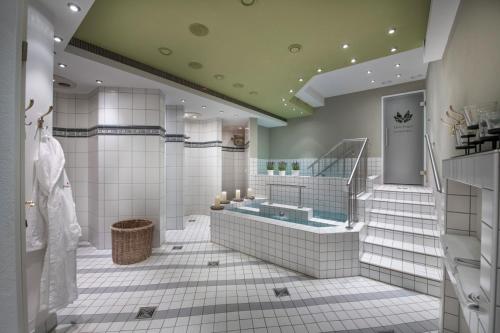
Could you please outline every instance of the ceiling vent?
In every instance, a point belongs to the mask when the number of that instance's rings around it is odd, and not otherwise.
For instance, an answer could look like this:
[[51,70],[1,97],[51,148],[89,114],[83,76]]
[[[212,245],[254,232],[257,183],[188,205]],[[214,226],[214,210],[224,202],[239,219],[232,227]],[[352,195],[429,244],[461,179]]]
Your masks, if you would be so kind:
[[200,23],[192,23],[189,27],[190,32],[194,35],[200,37],[202,37],[208,35],[209,31],[208,27]]
[[61,76],[55,75],[53,76],[54,84],[54,88],[67,89],[72,89],[76,87],[76,83],[66,78],[65,78]]

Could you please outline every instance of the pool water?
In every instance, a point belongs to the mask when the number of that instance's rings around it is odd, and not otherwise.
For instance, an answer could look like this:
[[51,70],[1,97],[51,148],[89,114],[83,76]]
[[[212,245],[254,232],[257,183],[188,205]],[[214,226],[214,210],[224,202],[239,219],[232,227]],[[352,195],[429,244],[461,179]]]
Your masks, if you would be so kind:
[[[335,225],[328,224],[319,222],[302,219],[291,219],[286,216],[282,216],[268,213],[260,211],[256,211],[244,209],[237,207],[228,207],[227,210],[245,214],[250,215],[270,218],[286,222],[293,223],[315,227],[334,227]],[[338,222],[345,222],[345,214],[340,213],[326,212],[317,212],[319,213],[314,213],[314,217],[331,220]],[[253,202],[245,207],[260,208],[260,203]]]

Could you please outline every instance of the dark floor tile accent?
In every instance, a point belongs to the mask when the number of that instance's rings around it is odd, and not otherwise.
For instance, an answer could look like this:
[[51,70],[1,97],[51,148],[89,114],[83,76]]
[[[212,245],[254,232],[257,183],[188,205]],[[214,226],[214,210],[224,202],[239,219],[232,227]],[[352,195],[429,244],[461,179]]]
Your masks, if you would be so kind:
[[[79,294],[97,294],[112,293],[134,291],[166,290],[170,289],[200,287],[246,285],[257,285],[266,284],[281,283],[301,281],[311,280],[313,279],[305,276],[298,275],[296,276],[291,276],[276,278],[266,278],[244,279],[197,281],[187,281],[163,283],[145,285],[104,287],[83,288],[79,288]],[[300,302],[304,307],[305,304],[301,301],[293,301],[296,303]]]
[[157,308],[156,306],[152,307],[141,307],[138,312],[135,318],[138,319],[152,319],[155,312]]
[[[191,316],[195,313],[200,314],[208,314],[225,313],[239,311],[248,311],[253,308],[259,306],[262,310],[267,309],[278,309],[295,308],[295,302],[290,300],[285,302],[281,301],[267,302],[262,303],[260,302],[225,304],[225,308],[213,306],[200,306],[189,308],[184,308],[164,310],[157,311],[155,315],[155,319],[165,319]],[[88,323],[86,322],[98,323],[109,322],[103,321],[106,315],[98,314],[96,315],[75,315],[59,316],[59,322],[64,323],[76,322],[77,323]],[[378,292],[366,293],[364,299],[369,300],[378,300],[391,298],[406,297],[420,294],[407,290],[394,290],[394,292]],[[336,296],[321,297],[302,300],[307,304],[310,300],[314,300],[313,305],[319,305],[340,303],[344,303],[346,299],[350,299],[350,297],[339,298],[337,294]],[[393,329],[399,333],[398,330],[403,325],[395,325],[386,328]],[[351,332],[361,333],[361,330],[348,331]],[[379,328],[386,329],[384,326]],[[411,330],[405,332],[403,333],[411,332]],[[134,316],[135,314],[130,314]]]
[[290,296],[290,294],[287,288],[285,287],[281,288],[273,288],[274,293],[276,297],[280,298],[281,297]]
[[[79,269],[77,274],[96,273],[115,273],[120,272],[143,271],[154,270],[177,269],[189,269],[206,268],[210,268],[205,264],[200,265],[196,264],[167,264],[165,265],[159,265],[137,266],[120,267],[98,268]],[[240,261],[242,262],[237,262],[222,264],[219,265],[219,268],[245,266],[266,265],[270,265],[269,263],[262,261]]]
[[[340,331],[335,331],[337,333],[363,333],[367,332],[374,333],[423,333],[438,330],[438,319],[434,319],[432,320],[418,321],[387,326],[374,327],[367,329],[344,330]],[[329,333],[333,333],[334,331],[330,331]]]
[[219,265],[219,261],[208,261],[208,264],[206,264],[210,267],[218,267]]
[[196,219],[189,219],[188,222],[196,222]]
[[180,245],[175,245],[177,246],[173,246],[172,249],[173,250],[180,250],[184,247]]
[[[151,256],[158,257],[164,256],[179,255],[188,255],[207,254],[232,253],[237,252],[237,251],[229,249],[222,249],[220,250],[197,251],[185,251],[176,253],[168,252],[155,252],[151,254]],[[110,258],[111,260],[111,253],[107,254],[103,254],[87,255],[78,255],[77,258],[79,259]]]

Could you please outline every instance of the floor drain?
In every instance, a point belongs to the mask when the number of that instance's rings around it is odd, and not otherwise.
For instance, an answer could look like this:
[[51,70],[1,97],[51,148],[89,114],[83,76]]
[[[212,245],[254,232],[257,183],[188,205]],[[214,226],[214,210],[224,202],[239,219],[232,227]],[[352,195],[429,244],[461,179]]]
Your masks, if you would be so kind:
[[184,246],[173,246],[172,250],[181,250],[183,247]]
[[210,267],[214,267],[219,266],[219,261],[208,261],[208,266]]
[[136,319],[151,319],[153,316],[157,308],[158,307],[141,307],[138,312],[136,316]]
[[196,219],[189,219],[188,222],[196,222]]
[[280,297],[290,296],[290,294],[287,288],[286,287],[282,288],[273,288],[275,296],[279,298]]
[[378,333],[394,333],[394,330],[393,329],[389,329],[387,330],[380,330],[376,332]]

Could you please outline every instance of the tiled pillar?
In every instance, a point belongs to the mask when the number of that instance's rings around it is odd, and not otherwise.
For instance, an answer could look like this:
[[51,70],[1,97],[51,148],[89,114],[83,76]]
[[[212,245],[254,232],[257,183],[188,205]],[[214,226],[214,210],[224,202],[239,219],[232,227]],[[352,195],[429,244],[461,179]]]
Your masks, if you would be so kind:
[[180,105],[166,105],[166,111],[165,124],[166,128],[165,145],[165,184],[164,188],[165,194],[165,202],[161,205],[166,207],[164,214],[165,230],[180,230],[184,229],[184,223],[183,218],[184,214],[183,199],[183,178],[184,156],[184,107]]

